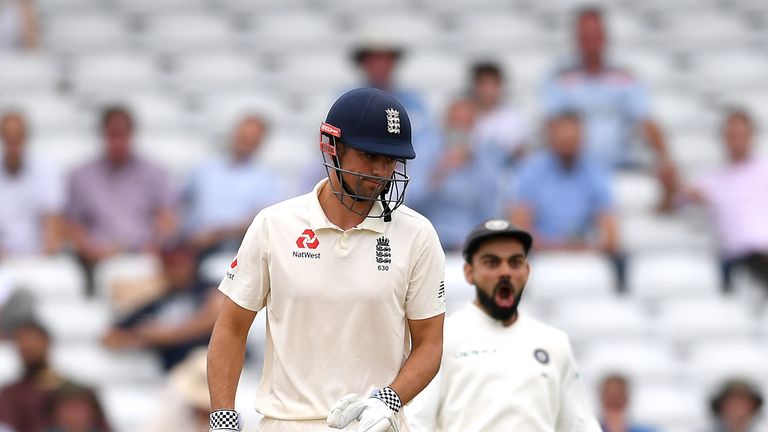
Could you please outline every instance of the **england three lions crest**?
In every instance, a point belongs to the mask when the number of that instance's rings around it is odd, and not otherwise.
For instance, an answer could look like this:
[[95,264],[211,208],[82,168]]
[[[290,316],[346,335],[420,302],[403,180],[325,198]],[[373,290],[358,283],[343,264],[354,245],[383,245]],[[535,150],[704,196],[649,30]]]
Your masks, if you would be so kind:
[[400,133],[400,119],[399,112],[395,109],[391,108],[385,110],[387,117],[387,129],[389,133],[398,134]]
[[383,236],[378,238],[375,251],[375,258],[378,265],[378,270],[383,271],[388,271],[392,256],[389,241],[389,239]]

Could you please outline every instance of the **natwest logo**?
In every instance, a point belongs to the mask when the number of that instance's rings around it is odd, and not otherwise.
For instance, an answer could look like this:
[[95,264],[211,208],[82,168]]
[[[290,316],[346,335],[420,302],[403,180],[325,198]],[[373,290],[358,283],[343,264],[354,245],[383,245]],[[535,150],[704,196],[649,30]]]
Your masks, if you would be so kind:
[[296,241],[296,245],[300,248],[305,249],[303,248],[316,249],[319,245],[319,240],[316,236],[313,230],[309,229],[305,229],[300,237]]

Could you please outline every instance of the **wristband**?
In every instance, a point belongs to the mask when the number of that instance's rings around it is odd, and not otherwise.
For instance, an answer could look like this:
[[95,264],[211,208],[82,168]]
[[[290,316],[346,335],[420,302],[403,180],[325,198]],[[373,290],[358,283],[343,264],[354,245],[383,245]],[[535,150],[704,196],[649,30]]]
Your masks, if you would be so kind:
[[385,387],[376,391],[375,391],[372,397],[379,399],[385,403],[389,409],[395,413],[399,412],[402,406],[401,400],[399,396],[391,387]]
[[213,431],[218,430],[233,430],[240,431],[240,419],[239,415],[236,411],[228,409],[221,409],[219,410],[215,410],[210,413],[209,420],[210,429]]

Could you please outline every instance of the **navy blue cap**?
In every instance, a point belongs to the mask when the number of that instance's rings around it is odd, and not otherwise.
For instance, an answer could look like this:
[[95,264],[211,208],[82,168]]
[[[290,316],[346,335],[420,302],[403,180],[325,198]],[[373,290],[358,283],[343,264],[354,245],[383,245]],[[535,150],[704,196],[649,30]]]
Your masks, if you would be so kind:
[[411,124],[407,113],[401,104],[391,95],[383,91],[373,88],[359,88],[348,92],[338,98],[329,111],[325,123],[340,130],[340,139],[346,145],[357,150],[367,153],[403,159],[415,159],[415,153],[411,140]]

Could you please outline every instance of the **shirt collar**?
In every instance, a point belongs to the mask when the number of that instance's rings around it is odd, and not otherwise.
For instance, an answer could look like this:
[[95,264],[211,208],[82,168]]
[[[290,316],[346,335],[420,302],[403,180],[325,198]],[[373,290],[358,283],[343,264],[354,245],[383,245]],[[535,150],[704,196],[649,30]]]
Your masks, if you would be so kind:
[[[320,204],[319,199],[319,193],[324,184],[328,182],[328,178],[324,178],[317,183],[310,194],[309,221],[310,227],[314,230],[328,228],[342,230],[338,226],[329,221]],[[380,234],[385,232],[386,224],[382,218],[366,217],[362,222],[353,229],[366,229]],[[376,202],[370,212],[381,213],[381,202]]]

